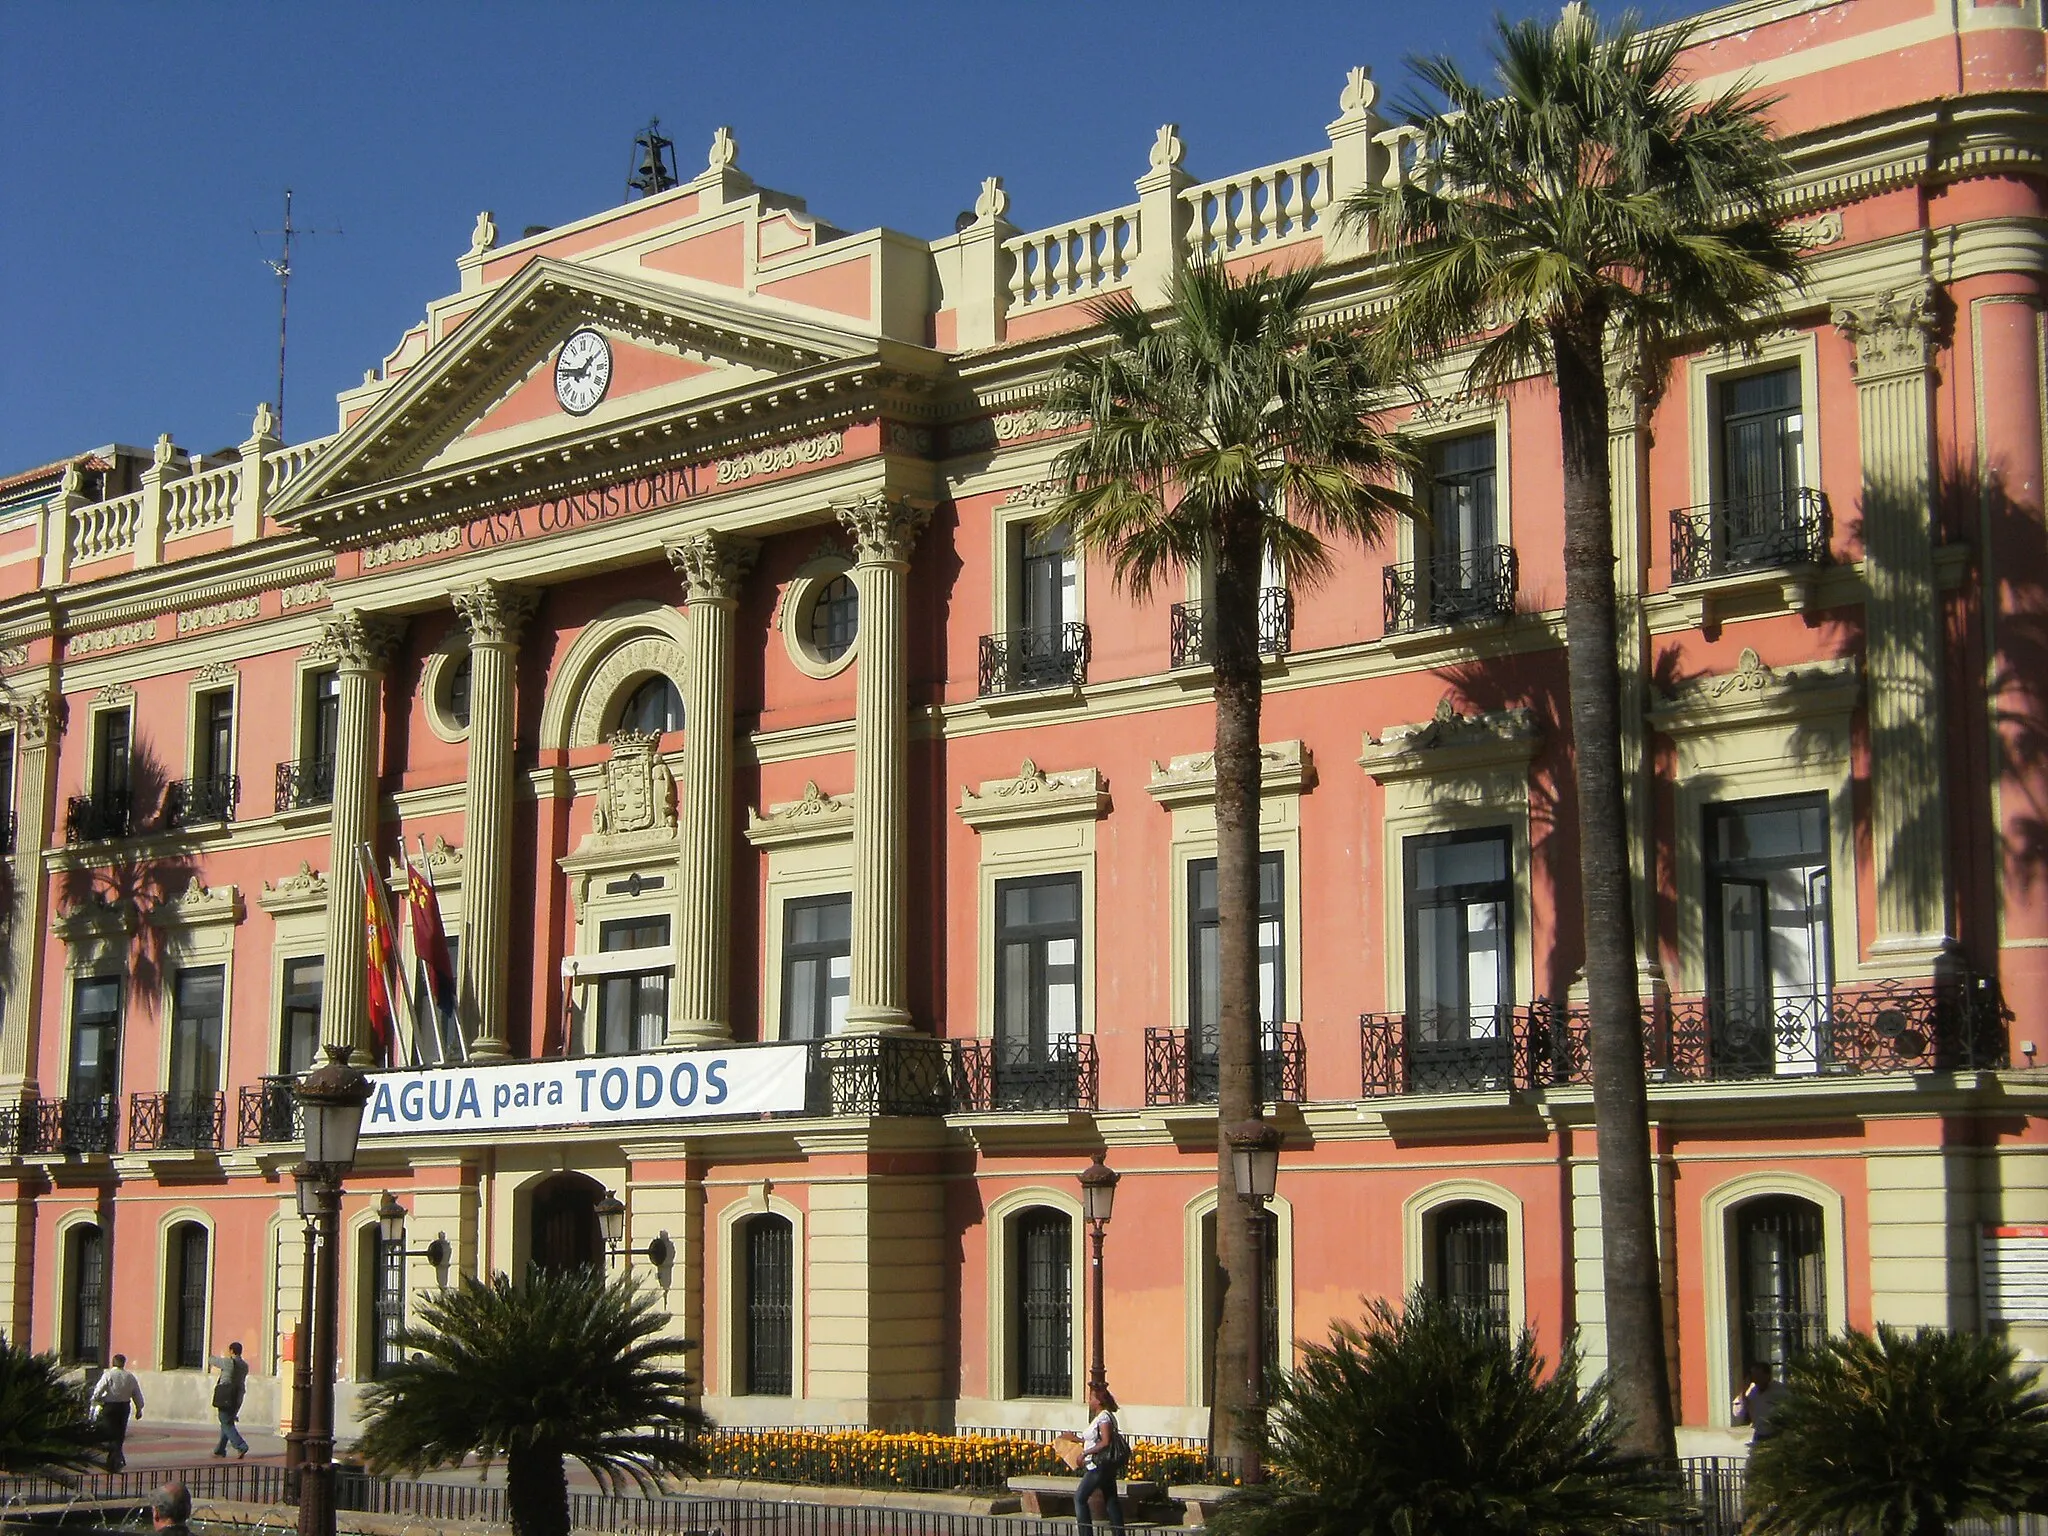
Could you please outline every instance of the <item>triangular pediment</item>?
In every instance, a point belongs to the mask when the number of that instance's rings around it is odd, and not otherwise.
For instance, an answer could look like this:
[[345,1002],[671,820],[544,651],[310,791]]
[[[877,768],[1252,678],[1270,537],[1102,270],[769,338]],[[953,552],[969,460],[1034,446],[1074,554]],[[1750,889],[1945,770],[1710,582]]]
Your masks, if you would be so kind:
[[[349,423],[311,468],[280,494],[273,513],[287,525],[318,504],[392,482],[429,477],[506,455],[589,438],[724,395],[735,398],[782,380],[874,358],[876,341],[825,325],[584,266],[539,258],[508,281]],[[610,346],[614,378],[603,400],[585,415],[569,414],[554,395],[554,360],[565,339],[584,326],[600,331]]]

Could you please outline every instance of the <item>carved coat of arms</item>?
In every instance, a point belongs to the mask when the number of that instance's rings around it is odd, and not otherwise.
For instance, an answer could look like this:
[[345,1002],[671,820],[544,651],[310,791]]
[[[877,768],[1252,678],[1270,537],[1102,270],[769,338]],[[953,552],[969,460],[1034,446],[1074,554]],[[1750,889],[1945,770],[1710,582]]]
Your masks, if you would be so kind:
[[654,751],[660,738],[654,734],[621,729],[610,737],[612,749],[594,816],[594,830],[602,836],[674,828],[673,776]]

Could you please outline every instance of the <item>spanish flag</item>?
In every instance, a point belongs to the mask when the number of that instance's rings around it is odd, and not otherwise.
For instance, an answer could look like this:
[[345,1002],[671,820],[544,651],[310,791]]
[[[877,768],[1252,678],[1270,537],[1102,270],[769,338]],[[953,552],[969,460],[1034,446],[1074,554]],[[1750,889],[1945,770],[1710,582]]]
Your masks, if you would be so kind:
[[[455,1024],[458,996],[457,981],[430,869],[423,869],[407,858],[407,897],[414,953],[425,975],[428,996],[437,1019],[436,1039],[440,1047],[438,1054],[445,1054],[445,1041],[461,1038]],[[423,842],[422,861],[427,857]]]
[[394,1065],[394,1043],[398,1034],[394,1000],[396,943],[385,913],[384,894],[375,875],[374,860],[366,848],[358,848],[358,867],[364,890],[366,977],[366,1002],[376,1061],[383,1065]]

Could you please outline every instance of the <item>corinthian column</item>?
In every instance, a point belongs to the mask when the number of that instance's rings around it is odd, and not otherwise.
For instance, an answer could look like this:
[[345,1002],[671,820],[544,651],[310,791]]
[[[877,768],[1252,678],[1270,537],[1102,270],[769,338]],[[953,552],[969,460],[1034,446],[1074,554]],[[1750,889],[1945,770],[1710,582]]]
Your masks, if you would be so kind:
[[331,805],[329,895],[326,953],[330,957],[323,994],[323,1040],[346,1046],[361,1060],[367,1060],[368,1040],[364,956],[364,893],[354,856],[359,844],[373,840],[377,824],[378,742],[382,678],[402,632],[399,623],[357,610],[341,610],[326,622],[316,650],[337,663],[339,719]]
[[1947,833],[1943,794],[1942,635],[1939,593],[1933,559],[1932,354],[1939,313],[1934,289],[1915,287],[1837,309],[1833,323],[1854,343],[1863,483],[1861,509],[1869,594],[1866,629],[1877,917],[1873,952],[1934,960],[1952,948]]
[[42,940],[45,934],[48,902],[42,859],[52,824],[50,744],[61,726],[61,700],[47,690],[19,695],[4,711],[16,737],[16,823],[9,875],[13,888],[7,894],[4,1009],[0,1009],[0,1101],[10,1102],[31,1087],[36,1058],[35,1026],[40,1017]]
[[907,774],[908,718],[905,592],[910,552],[929,518],[930,508],[880,494],[836,509],[840,521],[857,543],[858,643],[855,731],[855,808],[850,997],[846,1025],[851,1033],[908,1029],[904,864],[907,856]]
[[729,972],[732,801],[734,618],[741,584],[759,552],[755,541],[700,532],[667,549],[669,559],[685,580],[687,605],[684,680],[684,760],[679,806],[679,935],[669,1034],[672,1043],[694,1043],[730,1039]]
[[487,581],[452,591],[452,600],[470,632],[471,684],[465,811],[464,918],[460,957],[461,1016],[473,1021],[472,1056],[487,1059],[507,1056],[507,1008],[509,985],[511,816],[514,703],[513,671],[519,635],[539,600],[536,593]]

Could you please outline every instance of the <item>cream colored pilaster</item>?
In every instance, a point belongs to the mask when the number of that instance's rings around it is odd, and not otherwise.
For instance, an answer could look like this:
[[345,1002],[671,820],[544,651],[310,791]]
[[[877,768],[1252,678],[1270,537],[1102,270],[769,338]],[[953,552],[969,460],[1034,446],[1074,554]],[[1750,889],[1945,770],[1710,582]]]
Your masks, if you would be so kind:
[[[36,1198],[25,1181],[9,1181],[0,1191],[0,1324],[9,1340],[29,1343],[34,1317],[35,1222]],[[46,1332],[50,1329],[49,1317],[57,1309],[46,1306],[44,1325]],[[54,1338],[39,1347],[55,1347]]]
[[257,408],[253,419],[251,435],[241,446],[239,479],[237,483],[232,534],[234,544],[251,542],[261,536],[263,511],[266,500],[264,458],[279,451],[283,445],[277,433],[277,419],[269,402],[263,402]]
[[1978,1327],[1979,1297],[1977,1267],[1979,1158],[1976,1148],[1939,1145],[1922,1150],[1876,1152],[1866,1158],[1871,1320],[1900,1326],[1971,1330]]
[[538,594],[487,580],[452,592],[453,601],[470,632],[471,692],[465,808],[465,873],[463,934],[460,947],[462,1016],[472,1022],[472,1056],[487,1059],[507,1056],[507,1011],[509,986],[513,736],[515,708],[514,666],[520,633],[537,604]]
[[686,627],[683,782],[679,799],[679,925],[675,998],[671,1011],[671,1041],[716,1041],[730,1038],[729,915],[734,814],[732,801],[734,625],[741,585],[759,550],[754,541],[699,532],[668,548],[668,557],[686,581]]
[[906,895],[902,874],[907,852],[908,697],[905,592],[911,550],[930,517],[930,507],[882,494],[837,509],[839,519],[857,543],[858,645],[855,733],[855,808],[849,1033],[908,1029]]
[[1608,1366],[1605,1302],[1603,1229],[1601,1223],[1598,1162],[1592,1148],[1593,1134],[1589,1126],[1574,1137],[1585,1144],[1582,1153],[1576,1147],[1569,1163],[1573,1308],[1572,1322],[1577,1329],[1581,1352],[1580,1381],[1588,1384],[1605,1372]]
[[33,1094],[42,988],[41,960],[47,913],[47,882],[43,873],[43,856],[53,824],[51,746],[61,726],[61,701],[49,691],[19,694],[5,709],[16,737],[16,828],[10,875],[14,886],[6,941],[4,1007],[0,1009],[0,1103]]
[[[639,1285],[654,1291],[659,1306],[672,1317],[675,1331],[690,1339],[709,1339],[704,1296],[704,1188],[700,1177],[663,1178],[661,1182],[638,1183],[638,1170],[630,1166],[623,1197],[628,1205],[626,1251],[616,1262],[627,1267]],[[693,1365],[688,1396],[700,1400],[705,1389],[702,1353]],[[648,1257],[649,1246],[665,1235],[671,1249],[666,1263],[653,1263]],[[802,1291],[800,1276],[792,1297],[800,1307]],[[654,1159],[668,1166],[666,1156]]]
[[1953,948],[1942,774],[1941,621],[1933,557],[1932,354],[1938,315],[1936,293],[1930,288],[1898,291],[1837,309],[1833,322],[1854,344],[1862,467],[1861,516],[1869,593],[1866,628],[1877,916],[1874,952],[1931,961]]
[[358,610],[341,610],[325,623],[319,649],[338,664],[339,720],[331,806],[329,888],[326,952],[330,958],[323,995],[323,1037],[326,1042],[348,1046],[360,1060],[367,1060],[368,1044],[364,954],[364,889],[356,864],[356,848],[376,836],[379,759],[379,722],[383,676],[402,631],[396,622]]
[[[409,1322],[413,1322],[414,1297],[455,1283],[460,1276],[481,1274],[478,1225],[479,1199],[474,1172],[465,1168],[456,1184],[415,1189],[411,1197],[405,1238],[408,1251],[406,1286]],[[424,1254],[438,1237],[448,1243],[448,1259],[444,1269],[437,1269]]]
[[1647,562],[1648,512],[1646,496],[1648,440],[1635,391],[1623,381],[1610,381],[1610,476],[1616,552],[1617,633],[1620,674],[1620,728],[1637,953],[1638,987],[1646,1002],[1660,992],[1665,984],[1656,943],[1653,771],[1646,717],[1650,640],[1642,599]]

